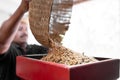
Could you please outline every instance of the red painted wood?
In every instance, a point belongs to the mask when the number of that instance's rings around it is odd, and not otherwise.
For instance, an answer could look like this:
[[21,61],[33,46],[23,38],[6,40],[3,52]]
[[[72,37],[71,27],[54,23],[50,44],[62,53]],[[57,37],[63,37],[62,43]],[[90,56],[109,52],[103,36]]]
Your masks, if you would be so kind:
[[22,57],[20,56],[21,57],[17,57],[17,75],[23,79],[28,80],[70,80],[69,77],[70,79],[69,74],[69,70],[65,65],[57,64],[52,63],[48,62],[41,61],[34,59]]

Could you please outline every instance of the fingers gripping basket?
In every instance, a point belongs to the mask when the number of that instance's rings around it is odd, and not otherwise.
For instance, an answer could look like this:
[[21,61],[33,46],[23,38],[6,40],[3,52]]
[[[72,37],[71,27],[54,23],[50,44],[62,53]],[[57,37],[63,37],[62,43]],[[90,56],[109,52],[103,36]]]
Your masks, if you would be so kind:
[[[62,39],[59,34],[64,34],[64,32],[66,28],[67,27],[68,27],[69,22],[71,15],[70,13],[72,12],[71,10],[72,4],[72,0],[33,0],[30,2],[29,11],[29,16],[30,26],[31,30],[37,41],[41,43],[41,44],[45,46],[50,47],[52,46],[54,42],[60,43],[60,42]],[[64,29],[61,29],[62,28]],[[58,30],[60,31],[57,31]]]

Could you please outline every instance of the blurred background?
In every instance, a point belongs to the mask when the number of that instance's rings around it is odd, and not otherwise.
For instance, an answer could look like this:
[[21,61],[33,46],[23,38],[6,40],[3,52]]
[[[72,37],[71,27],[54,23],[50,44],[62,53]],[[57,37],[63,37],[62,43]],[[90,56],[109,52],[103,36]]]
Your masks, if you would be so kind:
[[0,3],[0,24],[5,20],[16,10],[19,5],[21,1],[22,0],[2,0]]
[[75,51],[82,53],[84,52],[86,55],[104,57],[120,58],[119,53],[120,55],[120,0],[90,0],[80,3],[78,3],[73,7],[72,12],[71,23],[69,27],[69,30],[67,31],[63,41],[63,45],[69,48],[74,50]]

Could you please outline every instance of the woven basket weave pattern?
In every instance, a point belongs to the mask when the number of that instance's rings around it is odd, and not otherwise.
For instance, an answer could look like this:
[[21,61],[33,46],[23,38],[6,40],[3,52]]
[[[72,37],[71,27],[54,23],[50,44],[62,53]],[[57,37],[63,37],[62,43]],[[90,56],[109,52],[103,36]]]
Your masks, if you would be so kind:
[[51,45],[49,43],[49,24],[51,11],[52,1],[54,0],[33,0],[30,2],[29,11],[29,16],[30,26],[31,30],[37,41],[46,46],[47,46]]

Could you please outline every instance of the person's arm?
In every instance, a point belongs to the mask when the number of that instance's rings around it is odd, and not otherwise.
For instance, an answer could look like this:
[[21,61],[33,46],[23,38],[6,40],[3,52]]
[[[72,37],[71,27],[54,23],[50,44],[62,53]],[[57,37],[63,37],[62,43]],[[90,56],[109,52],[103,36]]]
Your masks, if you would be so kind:
[[13,40],[15,36],[18,29],[18,26],[16,26],[19,21],[24,14],[24,13],[28,11],[29,5],[29,0],[22,0],[20,5],[14,13],[8,20],[4,21],[0,29],[0,54],[2,54],[6,52],[9,48],[11,44],[11,43]]

